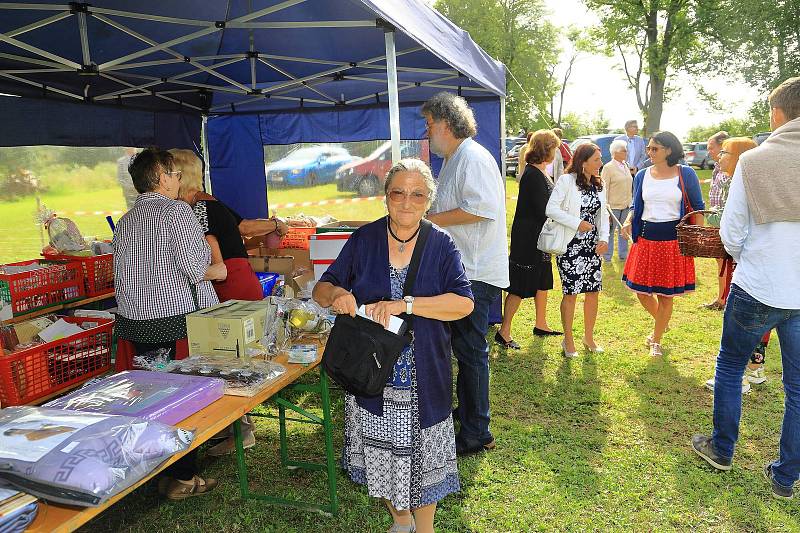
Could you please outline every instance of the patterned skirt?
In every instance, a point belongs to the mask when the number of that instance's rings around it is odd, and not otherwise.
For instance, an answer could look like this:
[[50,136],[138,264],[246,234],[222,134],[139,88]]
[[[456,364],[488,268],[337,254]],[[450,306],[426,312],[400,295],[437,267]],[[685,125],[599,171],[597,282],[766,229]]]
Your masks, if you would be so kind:
[[384,388],[382,417],[373,414],[358,405],[354,396],[347,394],[345,406],[345,440],[342,461],[343,467],[354,482],[366,485],[370,496],[388,499],[397,510],[414,509],[435,503],[449,494],[460,490],[456,458],[454,425],[451,417],[428,428],[420,428],[419,405],[413,347],[413,343],[400,356],[394,370],[393,381]]
[[642,234],[632,246],[626,261],[622,278],[629,289],[639,293],[667,296],[676,296],[695,291],[695,271],[693,258],[681,255],[677,240],[674,236],[674,223],[645,223]]

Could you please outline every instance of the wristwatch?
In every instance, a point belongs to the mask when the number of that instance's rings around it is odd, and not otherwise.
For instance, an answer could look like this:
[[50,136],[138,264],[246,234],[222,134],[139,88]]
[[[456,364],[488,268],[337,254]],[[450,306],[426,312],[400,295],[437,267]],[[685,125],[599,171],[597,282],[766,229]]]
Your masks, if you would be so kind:
[[406,314],[412,315],[413,314],[412,305],[413,307],[414,297],[412,296],[408,295],[403,297],[403,300],[406,304]]

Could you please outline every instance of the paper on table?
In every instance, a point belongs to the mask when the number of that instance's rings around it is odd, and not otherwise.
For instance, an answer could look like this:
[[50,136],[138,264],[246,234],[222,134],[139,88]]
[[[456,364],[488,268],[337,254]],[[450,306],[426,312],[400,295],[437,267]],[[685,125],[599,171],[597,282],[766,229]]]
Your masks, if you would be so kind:
[[41,339],[46,342],[50,342],[64,338],[84,331],[84,330],[75,324],[67,322],[62,319],[59,319],[38,334]]
[[[398,335],[400,331],[405,322],[404,320],[391,314],[389,324],[385,329],[394,333]],[[365,305],[361,305],[357,311],[357,315],[361,316],[370,320],[374,320],[366,314],[365,309]]]

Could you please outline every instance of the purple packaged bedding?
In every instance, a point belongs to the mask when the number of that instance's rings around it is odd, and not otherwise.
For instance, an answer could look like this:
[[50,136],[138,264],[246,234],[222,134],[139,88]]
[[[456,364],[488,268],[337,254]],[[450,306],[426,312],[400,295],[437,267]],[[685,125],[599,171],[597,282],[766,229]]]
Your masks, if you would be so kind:
[[45,404],[44,407],[130,416],[170,424],[174,424],[194,414],[223,396],[226,384],[222,379],[136,370],[122,372],[90,384],[76,391]]
[[124,416],[81,412],[35,407],[10,407],[0,411],[0,477],[23,491],[54,502],[80,506],[96,506],[145,477],[169,457],[188,448],[194,436],[192,432],[155,422]]

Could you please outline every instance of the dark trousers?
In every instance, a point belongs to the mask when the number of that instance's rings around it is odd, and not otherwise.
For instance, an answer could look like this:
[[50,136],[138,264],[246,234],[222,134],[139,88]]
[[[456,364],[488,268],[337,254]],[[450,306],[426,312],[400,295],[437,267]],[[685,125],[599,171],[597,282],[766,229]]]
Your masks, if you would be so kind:
[[[165,469],[163,474],[172,478],[184,481],[192,480],[198,471],[197,462],[197,449],[194,449]],[[171,350],[170,355],[173,359],[176,352],[176,341],[163,343],[133,343],[136,351],[136,355],[139,356],[152,351],[164,348]]]
[[466,317],[451,323],[453,352],[458,364],[458,373],[456,383],[458,406],[455,413],[460,422],[460,429],[457,439],[466,444],[485,444],[491,441],[493,437],[489,429],[490,416],[489,397],[489,345],[486,339],[489,325],[489,307],[499,296],[502,289],[479,281],[471,281],[474,300],[474,311]]

